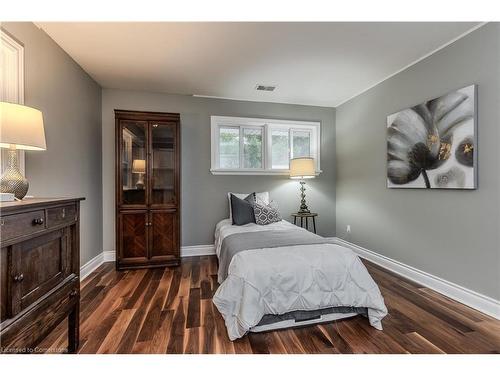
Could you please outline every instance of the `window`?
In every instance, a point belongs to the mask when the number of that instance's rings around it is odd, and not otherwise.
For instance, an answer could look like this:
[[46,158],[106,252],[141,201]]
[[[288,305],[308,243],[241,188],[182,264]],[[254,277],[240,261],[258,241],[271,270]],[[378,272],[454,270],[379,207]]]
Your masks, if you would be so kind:
[[262,142],[263,128],[243,128],[243,168],[258,169],[263,169],[263,151]]
[[272,157],[272,169],[288,169],[289,167],[290,152],[289,149],[289,129],[275,129],[271,131],[272,144],[271,148],[272,152],[271,159]]
[[235,127],[231,128],[221,127],[219,137],[219,151],[219,162],[220,168],[227,169],[234,169],[239,168],[240,164],[239,149],[239,128]]
[[292,129],[292,135],[291,158],[304,157],[310,157],[310,149],[311,133],[310,131],[296,130]]
[[212,145],[211,173],[216,174],[288,174],[290,158],[309,156],[315,158],[317,174],[320,174],[320,122],[313,122],[293,121],[247,118],[212,116],[211,121]]

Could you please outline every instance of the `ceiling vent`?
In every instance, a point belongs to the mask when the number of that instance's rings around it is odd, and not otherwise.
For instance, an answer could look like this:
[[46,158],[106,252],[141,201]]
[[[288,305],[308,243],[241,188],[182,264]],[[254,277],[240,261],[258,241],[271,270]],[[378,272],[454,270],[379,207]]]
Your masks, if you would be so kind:
[[260,85],[260,84],[256,86],[256,90],[261,91],[267,91],[271,92],[275,90],[276,88],[276,86],[266,85]]

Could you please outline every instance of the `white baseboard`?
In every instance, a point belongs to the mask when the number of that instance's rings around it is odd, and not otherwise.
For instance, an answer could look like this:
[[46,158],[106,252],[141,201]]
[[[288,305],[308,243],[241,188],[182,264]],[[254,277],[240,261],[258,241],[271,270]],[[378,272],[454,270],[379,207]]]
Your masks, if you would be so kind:
[[181,257],[203,256],[208,255],[215,255],[215,249],[214,245],[196,245],[194,246],[182,246],[181,249]]
[[92,272],[105,262],[111,262],[115,260],[115,251],[104,251],[93,258],[83,265],[80,269],[80,280],[84,280]]
[[[182,246],[180,250],[181,250],[181,257],[201,256],[210,255],[215,255],[215,250],[214,245],[197,245],[193,246]],[[104,262],[108,262],[115,261],[116,258],[115,251],[104,251]]]
[[497,319],[500,319],[500,301],[471,290],[418,269],[380,254],[344,240],[337,237],[333,238],[335,242],[352,250],[359,256],[393,272],[438,292],[448,297],[484,313]]
[[116,252],[114,251],[105,251],[103,252],[104,258],[104,262],[112,262],[116,260]]
[[84,280],[88,275],[96,269],[103,263],[105,258],[104,253],[100,253],[95,257],[90,260],[82,266],[80,268],[80,280]]
[[[357,255],[393,272],[438,292],[448,297],[482,312],[497,319],[500,319],[500,301],[471,290],[418,269],[380,254],[344,240],[337,237],[329,237],[332,241],[353,250]],[[104,251],[81,267],[80,275],[82,280],[103,263],[110,262],[115,260],[115,251]],[[215,250],[214,245],[197,245],[193,246],[181,246],[181,257],[203,256],[215,254]]]
[[[83,280],[92,272],[105,262],[114,262],[116,258],[116,254],[115,251],[104,251],[93,258],[83,265],[80,269],[80,279]],[[181,257],[203,256],[208,255],[215,255],[215,250],[214,245],[198,245],[194,246],[181,246]]]

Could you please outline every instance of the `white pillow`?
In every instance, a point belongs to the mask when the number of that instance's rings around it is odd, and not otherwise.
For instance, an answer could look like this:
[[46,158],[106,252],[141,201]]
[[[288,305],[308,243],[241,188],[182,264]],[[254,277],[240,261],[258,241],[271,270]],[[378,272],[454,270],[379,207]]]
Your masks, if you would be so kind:
[[[261,193],[256,193],[256,199],[257,203],[267,205],[270,203],[269,196],[269,192],[259,192]],[[247,197],[247,196],[252,193],[238,193],[228,192],[227,194],[229,205],[229,214],[230,214],[229,218],[232,220],[231,200],[230,198],[231,194],[233,194],[237,197],[241,199],[243,199]]]

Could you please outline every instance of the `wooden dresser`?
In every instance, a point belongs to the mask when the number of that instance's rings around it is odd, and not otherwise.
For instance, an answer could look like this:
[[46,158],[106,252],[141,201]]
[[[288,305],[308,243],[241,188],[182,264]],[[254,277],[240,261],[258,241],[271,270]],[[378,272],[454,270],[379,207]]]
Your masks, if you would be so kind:
[[68,352],[76,352],[79,341],[79,306],[80,302],[79,257],[79,216],[80,202],[83,198],[74,199],[28,199],[18,202],[0,202],[1,285],[0,290],[1,307],[0,316],[0,352],[9,353],[29,353],[44,350],[36,346],[62,321],[68,316]]

